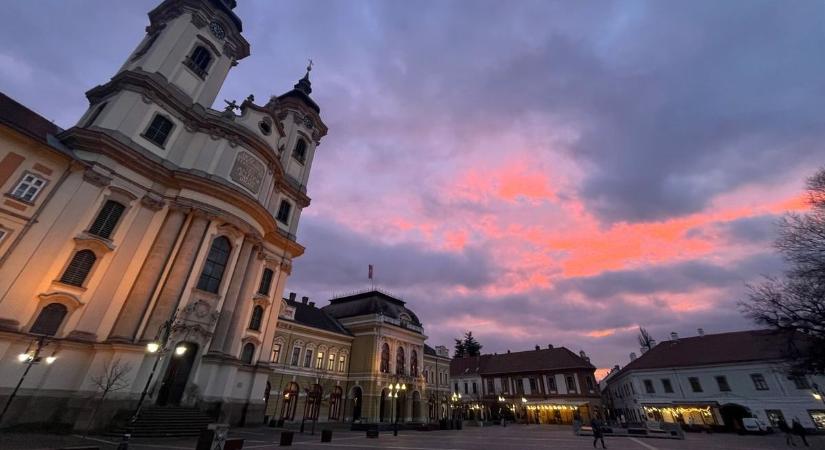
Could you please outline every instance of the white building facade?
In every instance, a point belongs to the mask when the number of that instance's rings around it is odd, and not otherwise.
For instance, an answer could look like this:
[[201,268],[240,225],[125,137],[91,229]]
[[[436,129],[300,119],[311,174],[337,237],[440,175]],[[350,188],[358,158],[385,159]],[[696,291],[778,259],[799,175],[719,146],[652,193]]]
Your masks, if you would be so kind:
[[730,430],[740,430],[742,417],[755,417],[774,427],[784,420],[789,426],[795,417],[808,429],[825,430],[825,405],[817,388],[825,384],[825,378],[808,374],[790,374],[788,362],[782,356],[783,338],[764,331],[746,331],[742,332],[699,336],[662,342],[632,361],[621,370],[615,370],[605,380],[603,393],[606,405],[616,420],[628,422],[640,422],[651,420]]

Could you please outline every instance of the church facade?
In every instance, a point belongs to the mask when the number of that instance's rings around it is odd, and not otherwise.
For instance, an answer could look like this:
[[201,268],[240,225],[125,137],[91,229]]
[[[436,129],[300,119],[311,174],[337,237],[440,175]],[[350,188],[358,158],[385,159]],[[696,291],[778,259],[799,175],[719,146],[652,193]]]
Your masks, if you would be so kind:
[[431,423],[449,417],[449,380],[450,360],[447,349],[441,346],[434,348],[427,345],[423,325],[404,301],[379,290],[370,290],[332,299],[327,306],[319,307],[304,296],[299,302],[294,294],[283,300],[271,357],[276,371],[270,376],[271,392],[267,405],[267,416],[276,421],[293,422],[319,421],[365,423]]
[[5,95],[0,100],[0,188],[5,196],[0,203],[0,407],[8,405],[0,419],[3,425],[32,422],[64,423],[74,426],[101,426],[89,418],[90,399],[101,397],[100,382],[117,376],[118,388],[109,393],[98,418],[153,405],[197,406],[230,423],[242,422],[246,416],[263,417],[281,299],[293,262],[305,250],[295,239],[301,210],[310,203],[306,188],[316,148],[327,131],[318,106],[310,97],[309,69],[292,89],[259,105],[251,95],[239,105],[231,101],[223,111],[210,109],[231,68],[251,53],[249,44],[242,35],[242,22],[234,12],[235,0],[166,0],[150,12],[146,36],[109,81],[86,92],[90,106],[74,127],[63,131]]

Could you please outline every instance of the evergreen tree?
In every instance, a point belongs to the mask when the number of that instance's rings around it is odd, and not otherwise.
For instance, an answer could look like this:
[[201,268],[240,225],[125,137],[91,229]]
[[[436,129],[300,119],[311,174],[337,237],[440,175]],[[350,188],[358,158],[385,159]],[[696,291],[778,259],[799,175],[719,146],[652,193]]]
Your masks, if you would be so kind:
[[463,346],[466,356],[480,356],[482,347],[483,347],[474,337],[471,331],[468,331],[465,335]]
[[462,358],[466,356],[466,351],[464,342],[460,339],[455,339],[455,346],[453,358]]

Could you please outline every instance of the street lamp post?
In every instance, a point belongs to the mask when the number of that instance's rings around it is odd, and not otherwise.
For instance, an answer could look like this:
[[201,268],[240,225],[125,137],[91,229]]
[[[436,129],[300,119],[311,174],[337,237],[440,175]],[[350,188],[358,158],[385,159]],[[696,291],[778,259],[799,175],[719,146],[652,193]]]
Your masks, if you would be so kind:
[[[502,413],[503,408],[499,406],[499,412],[501,420],[502,426],[506,428],[506,416]],[[503,395],[499,395],[497,398],[498,402],[505,405],[506,407],[506,400]]]
[[[19,361],[27,365],[17,384],[13,391],[7,400],[2,411],[0,414],[0,425],[10,406],[31,368],[35,364],[40,363],[43,359],[40,355],[41,352],[50,342],[46,340],[45,336],[40,336],[34,341],[35,346],[33,351],[31,348],[31,343],[25,353],[21,353],[18,357]],[[55,353],[45,358],[45,364],[52,364],[56,358]]]
[[407,386],[397,381],[395,385],[390,382],[389,389],[389,397],[393,399],[393,409],[394,413],[393,428],[394,437],[398,435],[398,413],[397,409],[398,405],[398,397],[399,392],[403,392],[404,396],[406,393]]
[[[160,337],[156,336],[155,339],[147,344],[146,349],[149,353],[157,355],[146,383],[141,393],[138,403],[130,420],[130,424],[136,422],[139,417],[142,407],[144,401],[155,374],[158,365],[163,355],[169,352],[168,343],[171,333],[172,326],[175,319],[174,314],[173,317],[163,323],[159,331]],[[187,350],[186,346],[181,344],[175,347],[174,352],[175,356],[183,356]]]
[[461,398],[462,398],[460,393],[452,393],[451,399],[453,406],[453,415],[452,419],[455,429],[460,429],[459,426],[460,421],[462,418],[462,411],[460,410],[461,404]]

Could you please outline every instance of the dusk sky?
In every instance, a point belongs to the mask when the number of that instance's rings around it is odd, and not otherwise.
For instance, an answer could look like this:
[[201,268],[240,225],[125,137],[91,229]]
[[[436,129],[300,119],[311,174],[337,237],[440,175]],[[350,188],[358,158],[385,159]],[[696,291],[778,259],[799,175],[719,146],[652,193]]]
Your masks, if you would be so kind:
[[[368,287],[367,266],[373,263],[378,286],[403,298],[422,320],[431,345],[452,345],[452,339],[471,329],[488,353],[552,344],[588,352],[598,368],[627,363],[640,324],[662,341],[673,331],[692,336],[700,326],[710,333],[753,327],[736,309],[750,281],[782,271],[782,262],[771,248],[778,218],[786,210],[803,208],[804,179],[825,162],[825,3],[818,1],[551,2],[547,1],[295,1],[239,0],[237,10],[253,52],[231,72],[215,106],[253,94],[260,102],[291,89],[312,57],[313,95],[330,130],[317,151],[308,189],[313,204],[303,212],[298,237],[307,252],[296,263],[287,288],[324,304],[332,296]],[[85,91],[108,80],[140,41],[155,1],[3,0],[4,25],[0,30],[0,90],[67,129],[86,109]]]

